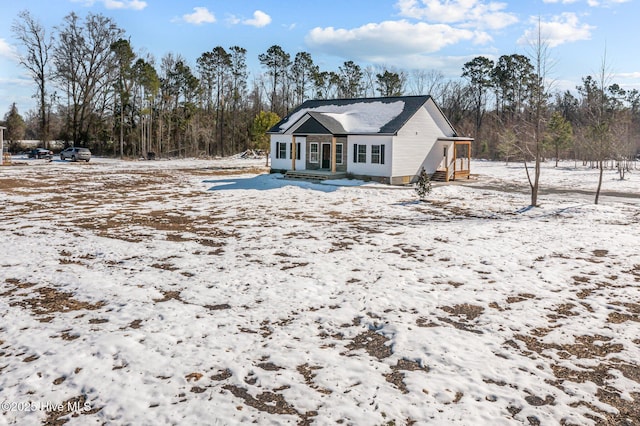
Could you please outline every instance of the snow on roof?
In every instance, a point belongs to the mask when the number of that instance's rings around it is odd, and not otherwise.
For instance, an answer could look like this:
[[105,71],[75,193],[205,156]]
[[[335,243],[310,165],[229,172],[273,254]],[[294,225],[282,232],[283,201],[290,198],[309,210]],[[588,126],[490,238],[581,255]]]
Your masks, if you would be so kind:
[[366,102],[343,105],[330,104],[312,108],[303,108],[295,112],[284,122],[280,125],[279,129],[284,132],[299,120],[308,112],[317,112],[336,120],[344,129],[347,133],[379,133],[382,127],[394,119],[403,112],[405,105],[405,101],[397,101],[389,103],[377,101],[379,102]]

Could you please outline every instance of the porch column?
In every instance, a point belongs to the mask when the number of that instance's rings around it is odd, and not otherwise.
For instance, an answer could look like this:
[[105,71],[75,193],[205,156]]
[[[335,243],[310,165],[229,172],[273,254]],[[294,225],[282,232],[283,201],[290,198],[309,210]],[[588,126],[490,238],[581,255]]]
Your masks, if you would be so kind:
[[467,148],[468,152],[468,156],[467,171],[467,178],[470,179],[470,174],[471,156],[471,143],[469,140]]
[[453,143],[453,180],[455,180],[456,176],[456,171],[457,153],[457,144],[455,140]]
[[332,173],[336,173],[336,137],[332,135],[332,141],[331,148],[332,152],[331,159],[331,171]]
[[296,166],[297,148],[295,137],[296,136],[292,135],[291,153],[292,163],[292,171],[294,171],[296,170]]

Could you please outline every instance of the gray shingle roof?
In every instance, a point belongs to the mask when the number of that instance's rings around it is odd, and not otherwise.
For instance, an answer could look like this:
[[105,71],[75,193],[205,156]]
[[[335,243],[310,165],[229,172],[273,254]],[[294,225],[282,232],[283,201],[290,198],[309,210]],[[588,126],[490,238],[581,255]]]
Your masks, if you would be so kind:
[[324,100],[313,100],[307,101],[291,112],[267,132],[273,134],[283,134],[292,126],[308,114],[314,120],[333,134],[396,134],[413,115],[429,100],[431,96],[410,96],[375,98],[340,99]]

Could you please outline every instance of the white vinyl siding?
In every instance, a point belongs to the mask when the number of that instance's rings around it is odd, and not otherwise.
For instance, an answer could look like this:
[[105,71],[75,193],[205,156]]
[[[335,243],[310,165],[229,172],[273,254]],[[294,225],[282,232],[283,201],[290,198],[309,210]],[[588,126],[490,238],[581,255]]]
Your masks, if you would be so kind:
[[423,166],[428,173],[434,172],[442,160],[443,146],[438,146],[438,138],[447,136],[442,129],[442,123],[438,124],[431,115],[428,107],[422,107],[406,123],[393,139],[393,156],[391,160],[392,176],[416,176]]
[[[275,170],[292,170],[292,149],[292,138],[288,135],[271,135],[270,150],[271,168]],[[295,140],[297,152],[296,156],[295,165],[296,170],[304,170],[306,163],[305,159],[306,151],[306,138],[296,136]]]
[[[392,147],[392,143],[393,137],[385,135],[381,136],[358,135],[348,136],[347,165],[347,171],[356,175],[374,176],[383,177],[391,177],[391,164],[393,160]],[[380,163],[372,164],[372,158],[373,146],[379,146],[382,153],[383,145],[384,147],[384,164]],[[355,161],[360,145],[367,154],[365,162]],[[380,153],[380,161],[383,154]]]

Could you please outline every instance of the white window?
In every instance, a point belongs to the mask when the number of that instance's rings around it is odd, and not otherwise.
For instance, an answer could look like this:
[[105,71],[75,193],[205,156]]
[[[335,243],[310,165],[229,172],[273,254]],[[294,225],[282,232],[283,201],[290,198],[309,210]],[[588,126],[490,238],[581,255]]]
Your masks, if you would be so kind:
[[362,145],[354,144],[354,162],[357,163],[366,163],[366,159],[367,147],[366,145]]
[[371,156],[371,162],[374,164],[384,164],[385,162],[385,145],[372,145]]
[[276,158],[279,159],[286,159],[287,157],[286,153],[287,149],[287,147],[286,143],[282,142],[276,142]]
[[319,161],[319,144],[317,143],[311,143],[310,146],[309,162],[312,163],[318,163]]
[[336,164],[338,165],[342,165],[343,163],[343,144],[336,144]]

